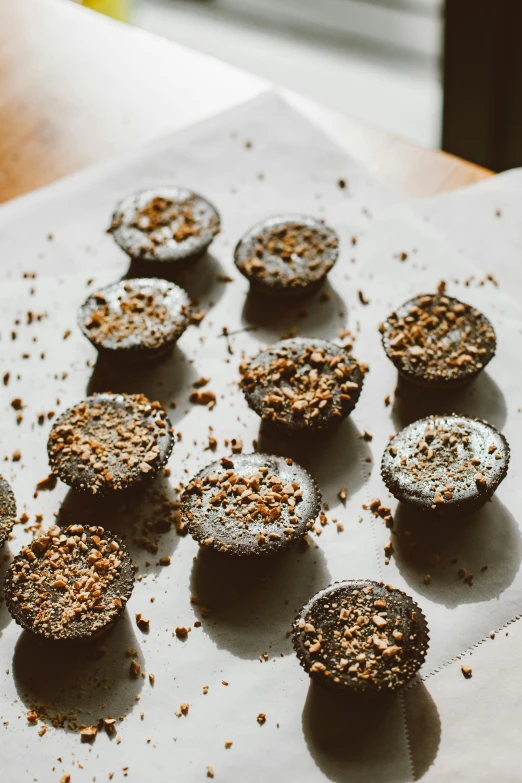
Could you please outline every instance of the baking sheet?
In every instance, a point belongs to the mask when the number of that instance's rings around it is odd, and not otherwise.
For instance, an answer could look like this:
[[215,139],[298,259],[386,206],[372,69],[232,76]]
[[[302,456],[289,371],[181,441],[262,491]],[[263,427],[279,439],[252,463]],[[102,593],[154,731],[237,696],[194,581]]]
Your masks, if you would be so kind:
[[522,197],[522,169],[513,169],[482,181],[474,185],[454,191],[443,196],[421,199],[413,203],[413,208],[442,233],[452,245],[474,263],[485,274],[493,274],[503,290],[522,304],[522,266],[520,262],[522,246],[522,227],[519,207]]
[[[2,342],[0,373],[11,372],[10,384],[2,389],[1,439],[6,477],[12,482],[26,525],[17,525],[6,554],[14,554],[28,537],[39,513],[45,525],[91,518],[125,534],[141,575],[124,620],[96,647],[69,654],[38,644],[10,621],[4,606],[0,610],[1,747],[5,780],[56,781],[68,773],[72,780],[143,779],[204,779],[210,764],[217,779],[230,781],[295,780],[407,781],[438,769],[442,729],[437,704],[430,694],[430,679],[378,706],[343,705],[312,687],[292,654],[288,630],[295,613],[310,595],[333,580],[359,577],[382,578],[415,596],[427,614],[432,641],[423,676],[443,666],[516,615],[522,603],[520,530],[515,496],[520,433],[515,359],[522,319],[519,308],[469,262],[408,208],[392,205],[392,199],[319,132],[271,93],[213,120],[111,163],[98,166],[3,207],[0,211]],[[421,290],[432,291],[442,278],[450,291],[486,311],[498,332],[499,350],[490,370],[471,388],[442,404],[489,419],[506,433],[513,450],[511,471],[492,503],[453,538],[429,587],[424,585],[425,564],[411,563],[398,546],[389,566],[383,560],[389,532],[362,507],[374,496],[387,500],[379,475],[380,455],[389,434],[443,403],[425,397],[394,396],[397,375],[381,350],[377,325],[391,308]],[[199,328],[189,328],[170,360],[141,374],[102,366],[76,326],[76,309],[90,291],[129,272],[126,258],[105,231],[116,200],[133,190],[173,180],[206,194],[222,212],[224,231],[195,270],[176,278],[207,313]],[[215,456],[229,452],[224,441],[240,437],[247,452],[255,439],[259,448],[292,454],[317,477],[328,505],[329,524],[318,528],[307,551],[296,550],[279,564],[246,569],[198,554],[195,543],[171,530],[151,535],[158,543],[158,553],[145,552],[133,542],[143,531],[172,518],[177,486],[214,458],[206,446],[210,427],[219,444]],[[91,391],[141,391],[168,404],[174,429],[182,435],[168,464],[171,472],[141,496],[109,503],[87,502],[62,486],[33,498],[35,484],[48,474],[45,446],[50,422],[37,424],[39,412],[61,411]],[[250,355],[294,328],[304,335],[354,341],[354,355],[371,366],[355,414],[318,448],[296,454],[291,443],[260,440],[259,421],[236,387],[241,356]],[[341,234],[343,253],[322,293],[303,303],[270,309],[251,298],[230,257],[240,234],[261,217],[288,210],[323,215]],[[89,724],[107,716],[119,718],[117,739],[100,733],[92,746],[81,745],[75,722]],[[192,383],[204,374],[218,399],[213,411],[188,403]],[[458,582],[455,567],[444,564],[452,556],[477,574],[473,588]],[[49,718],[28,727],[26,713],[47,704]],[[132,657],[139,661],[146,677],[133,682],[127,674]],[[201,621],[183,642],[174,635],[175,627]],[[150,634],[142,634],[134,623],[135,611],[150,619]],[[23,421],[17,425],[11,399],[23,399]],[[342,486],[349,490],[345,506],[336,497]],[[27,325],[27,311],[46,316]],[[181,703],[189,703],[188,715],[177,716]],[[233,277],[231,284],[217,281],[222,273]],[[163,556],[171,556],[170,567],[157,564]],[[21,461],[12,463],[13,451],[21,450]],[[258,725],[257,714],[266,713],[266,724]]]

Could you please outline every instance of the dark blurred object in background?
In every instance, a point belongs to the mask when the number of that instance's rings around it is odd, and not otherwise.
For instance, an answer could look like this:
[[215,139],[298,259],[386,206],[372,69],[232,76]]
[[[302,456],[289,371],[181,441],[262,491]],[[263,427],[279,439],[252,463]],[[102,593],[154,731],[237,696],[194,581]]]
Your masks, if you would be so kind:
[[445,29],[443,124],[442,146],[444,150],[496,171],[522,166],[522,0],[446,0]]

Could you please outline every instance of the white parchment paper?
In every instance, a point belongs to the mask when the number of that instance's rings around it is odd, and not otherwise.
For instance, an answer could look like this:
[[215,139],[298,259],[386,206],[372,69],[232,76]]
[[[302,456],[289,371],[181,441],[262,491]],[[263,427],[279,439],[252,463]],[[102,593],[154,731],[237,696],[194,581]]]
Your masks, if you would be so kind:
[[[514,370],[522,321],[519,306],[409,208],[390,205],[392,200],[326,138],[271,93],[219,117],[110,164],[100,165],[0,209],[1,307],[0,375],[10,372],[9,384],[2,388],[0,428],[4,475],[12,482],[25,525],[17,525],[6,555],[16,554],[35,522],[94,520],[124,535],[139,567],[139,578],[125,618],[103,641],[105,648],[64,652],[38,643],[12,623],[4,607],[0,608],[1,763],[5,780],[57,781],[66,773],[73,781],[118,779],[202,781],[210,764],[218,780],[408,781],[427,773],[440,780],[457,771],[465,781],[455,745],[442,743],[447,731],[441,717],[451,713],[451,683],[432,696],[431,684],[453,672],[452,666],[379,706],[344,705],[313,688],[292,654],[288,630],[296,611],[314,592],[334,580],[358,577],[382,578],[412,594],[424,608],[432,632],[424,676],[444,666],[517,615],[522,604],[521,537],[516,501],[520,424],[518,381]],[[259,422],[237,388],[239,362],[290,330],[354,343],[353,353],[371,366],[355,413],[321,446],[297,454],[291,443],[262,441],[258,447],[294,455],[320,482],[330,522],[312,536],[309,550],[293,552],[279,564],[246,569],[198,555],[196,544],[171,530],[158,536],[157,554],[136,547],[136,529],[164,521],[178,486],[215,457],[206,450],[210,426],[218,444],[215,456],[228,453],[227,440],[241,437],[246,452],[260,439]],[[209,255],[189,272],[175,277],[208,313],[199,327],[188,329],[170,360],[141,372],[102,366],[76,326],[76,309],[91,290],[128,272],[128,261],[105,231],[116,200],[137,188],[174,181],[206,194],[221,211],[224,226]],[[440,409],[481,415],[505,431],[513,450],[510,474],[490,505],[444,540],[435,530],[422,545],[441,556],[437,569],[410,555],[395,536],[395,557],[385,566],[383,549],[390,533],[361,506],[375,496],[388,500],[379,476],[380,457],[388,436],[415,418]],[[49,473],[45,448],[50,422],[38,423],[38,413],[59,412],[92,391],[140,391],[167,404],[179,437],[169,463],[170,472],[138,499],[91,503],[62,486],[33,498],[35,484]],[[470,388],[444,401],[396,389],[396,372],[383,355],[377,327],[388,311],[419,290],[432,291],[443,278],[449,291],[484,310],[497,328],[499,351],[490,369]],[[230,258],[237,238],[256,220],[286,210],[322,215],[341,233],[342,255],[322,293],[302,303],[268,306],[253,300]],[[74,722],[89,724],[108,716],[119,718],[117,739],[100,733],[92,746],[82,745]],[[218,399],[213,411],[188,403],[193,381],[204,374]],[[45,704],[50,716],[29,727],[26,713]],[[129,649],[147,677],[129,680]],[[476,575],[474,587],[464,586],[455,573],[461,565]],[[136,629],[135,611],[150,619],[149,635]],[[193,625],[186,642],[175,637],[176,625]],[[397,529],[409,529],[416,522],[397,512]],[[23,399],[23,420],[18,424],[11,400]],[[343,486],[349,490],[345,506],[336,497]],[[190,704],[187,716],[176,716],[182,702]],[[170,567],[157,564],[163,556],[171,556]],[[259,712],[267,715],[263,727],[255,720]],[[217,280],[223,273],[234,279],[229,284]]]

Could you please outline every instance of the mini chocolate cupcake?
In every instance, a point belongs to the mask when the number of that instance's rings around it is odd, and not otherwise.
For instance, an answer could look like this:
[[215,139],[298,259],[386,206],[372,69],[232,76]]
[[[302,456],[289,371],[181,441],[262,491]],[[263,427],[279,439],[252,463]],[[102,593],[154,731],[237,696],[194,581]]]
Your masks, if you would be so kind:
[[173,432],[168,417],[160,403],[150,401],[142,395],[102,393],[93,395],[65,411],[56,421],[51,430],[47,446],[51,469],[62,481],[75,489],[95,494],[100,494],[127,489],[155,476],[168,459],[173,447]]
[[364,376],[360,365],[343,348],[321,339],[295,338],[279,342],[258,354],[250,363],[241,367],[242,376],[240,383],[249,405],[263,420],[289,433],[313,433],[330,431],[352,412],[360,396]]
[[412,505],[421,510],[432,511],[441,516],[458,516],[467,514],[483,506],[491,497],[507,473],[510,454],[509,446],[504,436],[493,426],[482,420],[454,414],[450,415],[435,415],[413,422],[393,438],[386,447],[382,458],[381,475],[389,491],[400,501]]
[[16,514],[16,503],[13,491],[7,481],[0,475],[0,547],[2,547],[7,540],[14,525]]
[[431,388],[450,389],[464,385],[476,378],[494,356],[496,348],[496,334],[489,320],[478,310],[454,298],[441,294],[426,294],[414,297],[390,315],[380,328],[385,352],[403,377],[415,384]]
[[275,553],[285,550],[309,530],[320,511],[321,495],[316,482],[309,473],[289,458],[254,453],[224,457],[200,471],[187,486],[181,498],[182,517],[191,536],[203,546],[234,555],[255,555]]
[[109,230],[118,244],[132,259],[156,262],[180,262],[197,257],[207,249],[220,229],[220,217],[214,206],[204,198],[186,188],[178,187],[159,187],[161,188],[143,190],[129,196],[120,202],[113,216]]
[[45,535],[36,539],[15,558],[7,572],[4,585],[7,608],[17,623],[25,629],[53,641],[69,640],[86,640],[97,636],[111,627],[123,612],[134,587],[134,570],[131,559],[123,543],[103,527],[72,525],[65,529],[53,525]]
[[165,280],[153,278],[137,278],[124,280],[108,286],[92,294],[80,308],[78,321],[82,331],[102,356],[133,361],[145,361],[158,359],[170,352],[188,324],[190,300],[185,291],[176,285]]
[[285,215],[271,218],[257,224],[243,236],[236,247],[234,260],[239,271],[249,280],[252,291],[265,294],[281,296],[298,296],[313,293],[323,284],[326,276],[337,260],[339,252],[339,239],[335,231],[316,218],[299,215]]
[[401,591],[384,584],[368,580],[349,580],[333,584],[317,593],[303,608],[294,622],[293,637],[294,647],[302,665],[311,678],[323,686],[345,694],[374,695],[393,691],[403,686],[415,676],[425,659],[429,643],[428,627],[423,613],[413,599]]

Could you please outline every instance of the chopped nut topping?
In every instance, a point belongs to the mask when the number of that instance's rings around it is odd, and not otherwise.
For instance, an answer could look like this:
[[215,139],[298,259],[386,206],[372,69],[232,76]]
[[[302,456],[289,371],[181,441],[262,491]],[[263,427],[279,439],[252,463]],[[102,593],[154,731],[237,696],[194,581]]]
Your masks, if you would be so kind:
[[168,421],[165,411],[159,403],[150,401],[142,395],[118,395],[104,394],[90,397],[69,409],[56,421],[49,438],[48,447],[51,465],[55,473],[75,487],[88,490],[94,494],[104,489],[121,490],[141,478],[141,473],[146,473],[161,466],[170,452],[172,439],[168,432]]
[[86,335],[96,346],[111,350],[160,349],[174,343],[184,330],[188,322],[189,297],[181,288],[165,280],[141,278],[126,280],[113,284],[92,294],[83,305],[81,311],[81,325]]
[[23,626],[51,639],[79,638],[89,636],[111,624],[121,614],[132,588],[132,568],[129,556],[121,543],[106,535],[104,528],[73,525],[64,530],[54,525],[44,535],[34,540],[30,547],[23,547],[20,554],[13,562],[6,578],[6,591],[9,609]]
[[330,228],[313,219],[304,218],[300,220],[271,219],[264,224],[256,226],[242,238],[236,249],[235,262],[239,270],[248,277],[275,288],[301,289],[323,278],[334,264],[338,256],[338,238]]
[[264,420],[299,428],[307,427],[326,428],[343,419],[353,408],[358,399],[363,384],[363,374],[360,366],[347,352],[335,345],[318,339],[309,341],[301,338],[280,342],[262,352],[248,364],[241,366],[242,377],[240,382],[248,402]]
[[380,583],[355,581],[336,584],[319,593],[304,610],[294,629],[294,643],[299,656],[310,673],[318,677],[329,677],[333,681],[354,691],[370,687],[380,690],[392,689],[402,685],[413,676],[424,659],[427,647],[425,626],[413,601],[402,593]]
[[436,295],[420,295],[406,303],[396,312],[392,313],[382,327],[385,350],[399,370],[408,375],[431,381],[451,381],[474,375],[486,365],[495,353],[496,343],[495,333],[489,321],[477,310],[457,300],[446,296],[442,292]]

